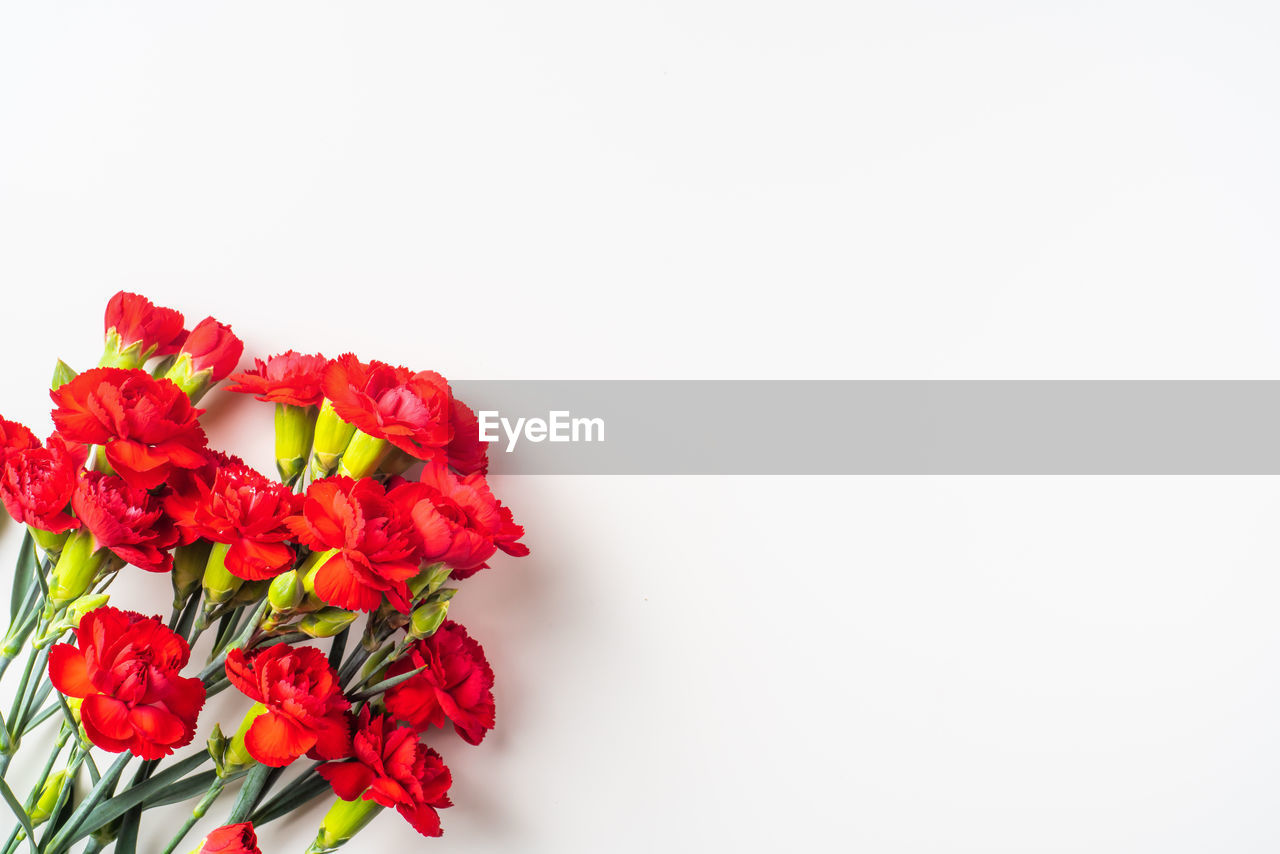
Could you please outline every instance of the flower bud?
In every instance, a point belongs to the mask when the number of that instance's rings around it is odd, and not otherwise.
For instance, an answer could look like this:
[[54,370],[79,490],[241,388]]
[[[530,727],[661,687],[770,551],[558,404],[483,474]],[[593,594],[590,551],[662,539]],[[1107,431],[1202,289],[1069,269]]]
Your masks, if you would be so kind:
[[242,586],[243,580],[234,575],[226,568],[225,559],[230,545],[222,543],[214,543],[211,549],[202,578],[206,601],[210,605],[218,605],[229,601]]
[[89,590],[101,572],[111,565],[109,550],[97,548],[93,536],[86,530],[82,529],[73,533],[64,544],[50,577],[49,601],[45,613],[51,617]]
[[72,626],[78,628],[81,619],[90,612],[106,605],[110,599],[110,595],[106,593],[81,596],[71,604],[67,611],[67,618]]
[[319,479],[328,476],[335,471],[342,456],[356,431],[355,426],[343,421],[334,410],[331,402],[326,399],[322,405],[316,420],[313,447],[312,469],[313,479]]
[[245,736],[256,718],[268,712],[267,707],[259,701],[249,710],[223,754],[224,760],[224,767],[228,774],[236,770],[257,763],[249,752],[245,744]]
[[174,552],[174,559],[171,579],[174,591],[174,607],[181,608],[192,595],[202,587],[205,572],[213,543],[206,540],[198,540],[190,544],[177,547]]
[[275,413],[275,451],[277,468],[284,483],[292,486],[301,475],[310,456],[316,427],[317,411],[316,407],[304,407],[283,403],[277,403]]
[[371,822],[383,808],[372,800],[357,799],[353,801],[337,800],[325,815],[316,838],[305,854],[321,854],[335,850],[346,843]]
[[304,617],[298,625],[298,630],[307,635],[314,638],[326,638],[335,636],[356,620],[359,615],[358,613],[335,607],[326,607]]
[[41,790],[36,803],[28,814],[33,826],[39,826],[51,817],[56,807],[64,786],[68,780],[68,772],[64,769],[48,777]]
[[55,391],[63,385],[76,377],[78,373],[59,358],[55,367],[50,386],[51,391]]
[[412,612],[408,634],[409,638],[418,639],[429,637],[437,631],[444,621],[447,615],[450,603],[449,597],[435,601],[431,601],[420,606]]
[[207,749],[214,763],[216,772],[221,776],[223,776],[226,756],[231,740],[226,737],[222,731],[219,723],[215,723],[207,742]]
[[225,378],[235,367],[243,351],[243,342],[232,332],[230,327],[210,317],[203,320],[188,334],[176,359],[163,376],[173,381],[196,403],[211,386]]
[[432,594],[448,579],[451,571],[444,563],[439,562],[428,565],[421,570],[418,575],[408,581],[407,585],[414,599]]
[[305,590],[297,570],[289,570],[271,580],[268,590],[267,597],[272,609],[277,612],[291,612],[300,605],[305,594]]
[[387,440],[374,437],[361,430],[357,430],[339,461],[338,474],[355,479],[359,479],[370,475],[377,471],[379,466],[392,447]]

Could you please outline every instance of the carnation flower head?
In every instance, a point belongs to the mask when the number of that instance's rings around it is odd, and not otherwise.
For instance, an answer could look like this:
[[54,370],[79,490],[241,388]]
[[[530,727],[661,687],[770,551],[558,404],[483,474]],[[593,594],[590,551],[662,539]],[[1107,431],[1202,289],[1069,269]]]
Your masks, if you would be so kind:
[[303,754],[319,759],[334,759],[347,755],[351,743],[347,711],[350,706],[325,655],[316,648],[278,644],[249,654],[237,647],[226,657],[225,668],[229,680],[244,694],[266,709],[255,717],[244,738],[245,748],[258,762],[275,767],[286,766]]
[[351,610],[372,611],[382,603],[384,596],[398,609],[407,611],[409,598],[406,584],[419,570],[419,538],[405,506],[394,501],[376,480],[332,477],[312,483],[307,491],[301,514],[292,517],[286,522],[297,540],[315,551],[334,551],[315,570],[313,582],[316,594],[328,604]]
[[69,441],[103,446],[106,460],[114,470],[132,486],[150,490],[163,483],[173,469],[193,469],[204,464],[205,435],[197,420],[203,410],[195,409],[186,395],[171,381],[154,379],[144,371],[115,368],[96,368],[84,372],[50,393],[56,407],[51,415],[58,430]]
[[231,375],[232,386],[227,387],[229,391],[255,395],[258,400],[302,407],[320,406],[324,397],[322,386],[323,374],[330,361],[321,354],[307,355],[290,350],[265,360],[256,359],[253,369]]
[[148,299],[138,294],[120,291],[109,300],[104,317],[104,331],[107,347],[104,364],[126,367],[139,367],[151,356],[166,356],[177,352],[186,336],[183,314],[175,310],[157,306]]
[[49,441],[47,447],[36,446],[8,453],[0,474],[0,499],[14,518],[34,528],[56,534],[80,527],[80,522],[68,513],[71,499],[78,485],[80,469],[84,461],[82,445],[69,448],[56,434]]
[[108,549],[124,561],[151,572],[169,572],[172,568],[172,554],[167,550],[178,542],[177,530],[164,512],[161,499],[129,484],[121,478],[94,471],[81,473],[71,498],[72,507],[79,522],[92,536],[96,547]]
[[447,793],[451,785],[451,774],[438,753],[420,742],[416,731],[409,727],[400,726],[388,715],[373,716],[367,706],[361,709],[352,743],[352,757],[346,761],[324,763],[317,772],[328,781],[339,798],[349,802],[360,798],[396,809],[421,835],[433,837],[442,835],[438,810],[452,805]]
[[442,375],[428,371],[414,373],[405,368],[377,361],[362,363],[349,352],[332,361],[324,372],[323,390],[338,416],[370,436],[385,440],[411,456],[420,459],[429,459],[444,453],[452,437],[450,414],[451,392]]
[[419,731],[452,723],[457,733],[470,744],[478,744],[495,724],[495,706],[493,694],[494,676],[481,645],[472,638],[461,625],[453,621],[445,621],[431,637],[414,642],[407,655],[396,661],[386,672],[389,679],[425,666],[421,672],[386,692],[386,708],[391,715]]
[[106,606],[88,612],[81,618],[74,645],[63,643],[50,648],[49,674],[55,688],[66,696],[81,699],[80,714],[86,734],[95,745],[112,752],[128,751],[144,759],[158,759],[193,741],[196,720],[206,698],[202,680],[180,676],[180,671],[188,662],[190,650],[186,641],[155,618]]

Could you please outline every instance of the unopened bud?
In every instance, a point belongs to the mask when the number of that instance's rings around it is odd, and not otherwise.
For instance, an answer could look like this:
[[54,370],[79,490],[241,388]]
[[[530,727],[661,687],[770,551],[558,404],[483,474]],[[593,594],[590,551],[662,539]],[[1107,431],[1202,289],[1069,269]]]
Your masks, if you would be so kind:
[[335,607],[326,607],[304,617],[298,625],[298,630],[307,635],[314,638],[326,638],[335,636],[356,620],[359,613]]
[[277,612],[291,612],[301,603],[306,591],[296,570],[289,570],[271,580],[268,590],[267,597],[272,609]]
[[68,772],[64,769],[48,777],[41,789],[36,803],[28,815],[33,826],[39,826],[49,819],[57,805],[64,786],[68,780]]
[[264,579],[255,581],[244,581],[233,596],[231,602],[233,606],[241,606],[260,603],[266,595],[270,584],[269,580]]
[[437,631],[446,618],[451,600],[447,599],[430,602],[420,606],[412,612],[408,634],[412,639],[420,639],[429,637]]

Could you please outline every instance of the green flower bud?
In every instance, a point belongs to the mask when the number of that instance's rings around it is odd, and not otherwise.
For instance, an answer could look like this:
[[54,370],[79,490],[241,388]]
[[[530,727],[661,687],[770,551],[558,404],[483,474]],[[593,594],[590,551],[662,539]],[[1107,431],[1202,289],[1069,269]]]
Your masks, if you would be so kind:
[[56,390],[76,377],[78,373],[64,362],[59,359],[56,364],[50,386],[51,390]]
[[214,543],[211,549],[202,578],[206,602],[211,605],[223,604],[231,599],[243,584],[243,580],[234,575],[226,568],[225,561],[230,545],[222,543]]
[[318,410],[314,407],[302,407],[277,402],[275,413],[275,451],[277,468],[283,482],[292,486],[301,475],[310,456],[315,432]]
[[215,723],[212,731],[207,741],[207,749],[215,765],[215,769],[219,776],[223,776],[227,752],[231,742],[223,733],[219,723]]
[[323,818],[317,837],[305,854],[321,854],[335,850],[343,845],[371,822],[383,808],[375,802],[370,800],[359,799],[352,801],[337,800]]
[[174,566],[171,576],[174,593],[174,608],[181,608],[191,596],[202,587],[205,572],[213,543],[206,540],[198,540],[190,544],[177,547],[174,552]]
[[423,568],[418,575],[408,581],[407,585],[414,599],[432,594],[449,578],[451,570],[442,563],[433,563]]
[[41,790],[36,803],[28,814],[33,826],[39,826],[51,817],[61,794],[62,790],[68,779],[68,772],[64,769],[48,777]]
[[299,623],[298,630],[314,638],[326,638],[335,636],[357,619],[358,613],[335,607],[326,607],[304,617]]
[[246,715],[223,754],[225,767],[228,774],[238,769],[255,763],[256,761],[248,751],[245,742],[246,735],[256,718],[268,712],[267,707],[260,702],[254,704]]
[[359,479],[370,475],[377,471],[382,461],[393,447],[387,440],[374,437],[358,429],[348,445],[339,462],[338,475]]
[[336,469],[341,458],[356,431],[356,427],[344,421],[336,414],[330,401],[326,399],[319,411],[315,426],[313,447],[312,470],[313,478],[318,479],[329,476]]
[[98,549],[92,535],[85,529],[73,533],[66,541],[50,576],[49,602],[45,613],[51,617],[88,591],[99,576],[112,565],[110,552],[105,549]]
[[418,639],[429,637],[437,631],[444,621],[447,615],[450,603],[449,597],[439,600],[429,602],[420,606],[412,612],[408,634],[409,638]]
[[88,613],[107,604],[110,599],[110,595],[106,593],[95,594],[83,596],[74,601],[67,610],[67,618],[72,626],[78,628],[82,618]]
[[302,581],[297,570],[291,570],[277,576],[271,580],[268,590],[267,597],[273,610],[277,612],[291,612],[300,605],[306,592],[303,586]]

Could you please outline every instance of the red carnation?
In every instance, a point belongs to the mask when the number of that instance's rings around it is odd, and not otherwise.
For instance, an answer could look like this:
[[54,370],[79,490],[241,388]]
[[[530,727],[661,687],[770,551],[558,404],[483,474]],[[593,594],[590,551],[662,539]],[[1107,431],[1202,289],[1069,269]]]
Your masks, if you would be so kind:
[[449,466],[463,475],[487,472],[488,464],[487,444],[479,438],[479,422],[473,410],[457,398],[452,400],[450,414],[452,437],[447,449],[448,462]]
[[197,850],[197,854],[261,854],[256,835],[252,823],[246,822],[216,829],[207,836],[203,843]]
[[60,533],[78,527],[80,523],[67,512],[78,483],[78,475],[84,460],[55,435],[51,438],[47,448],[38,446],[11,452],[6,459],[0,482],[0,499],[14,518],[34,528],[53,533]]
[[246,696],[264,705],[267,709],[254,720],[245,737],[245,745],[250,754],[261,763],[275,767],[285,767],[304,753],[315,759],[336,759],[348,755],[350,746],[348,703],[325,655],[314,647],[293,647],[287,644],[279,644],[248,655],[238,647],[227,656],[225,670],[231,682]]
[[85,614],[76,633],[77,644],[56,644],[49,652],[49,675],[55,687],[65,695],[82,699],[80,713],[85,732],[94,744],[113,753],[127,750],[146,760],[161,758],[192,741],[196,720],[206,698],[202,680],[179,675],[189,658],[188,642],[162,624],[158,617],[149,617],[104,606]]
[[386,807],[394,807],[422,835],[432,837],[442,834],[437,810],[452,805],[448,795],[452,776],[438,753],[420,742],[414,729],[399,726],[387,715],[372,717],[367,706],[360,710],[357,729],[353,741],[353,757],[348,761],[324,763],[317,772],[328,781],[340,799],[352,801],[362,797]]
[[367,434],[386,440],[417,459],[429,459],[440,453],[450,442],[450,389],[443,377],[433,372],[412,373],[407,369],[376,361],[364,365],[353,354],[343,354],[326,368],[323,381],[324,394],[331,401],[338,416]]
[[321,386],[324,371],[330,361],[322,355],[304,355],[291,350],[266,360],[256,359],[254,368],[231,376],[233,384],[228,390],[240,393],[254,394],[258,400],[288,404],[301,407],[320,406],[324,396]]
[[30,429],[17,422],[9,421],[0,416],[0,460],[8,451],[18,451],[40,446],[40,441]]
[[301,509],[302,499],[283,484],[269,480],[254,469],[237,462],[217,467],[210,484],[199,478],[191,478],[191,491],[196,495],[175,493],[164,500],[166,509],[195,536],[230,545],[225,561],[226,567],[232,574],[246,580],[263,580],[271,578],[291,568],[296,553],[285,541],[291,536],[284,520]]
[[511,511],[494,497],[483,474],[475,473],[461,478],[439,462],[426,464],[419,484],[404,484],[393,489],[392,497],[398,502],[412,506],[411,514],[422,540],[422,558],[427,561],[441,561],[453,569],[455,578],[464,578],[485,567],[488,559],[499,549],[513,556],[528,555],[528,547],[518,542],[525,530],[514,522]]
[[470,744],[478,744],[495,724],[495,707],[493,694],[494,676],[480,644],[470,637],[461,624],[447,620],[428,638],[415,642],[408,655],[396,661],[388,670],[387,677],[395,677],[425,665],[425,670],[386,692],[386,708],[391,715],[419,731],[452,722],[457,733]]
[[205,458],[201,451],[207,441],[197,419],[202,410],[193,407],[185,394],[171,381],[154,379],[144,371],[113,368],[96,368],[84,372],[50,393],[57,407],[52,414],[57,428],[68,440],[105,446],[106,460],[118,474],[133,486],[150,489],[164,482],[173,468],[193,469],[205,464]]
[[240,457],[205,448],[200,452],[204,461],[201,466],[191,469],[173,469],[167,482],[167,488],[164,493],[164,504],[165,510],[179,530],[179,544],[186,545],[201,537],[194,517],[204,495],[212,485],[219,469],[225,466],[241,466],[245,464]]
[[191,330],[181,347],[180,356],[185,355],[192,359],[192,374],[198,374],[206,370],[212,372],[207,382],[211,385],[220,381],[233,371],[243,353],[244,344],[232,331],[230,326],[221,323],[209,316]]
[[137,294],[120,291],[111,298],[106,309],[104,320],[104,329],[110,346],[110,339],[113,331],[119,340],[117,350],[123,351],[136,344],[138,348],[137,364],[144,362],[152,356],[163,356],[176,353],[181,345],[185,336],[183,315],[175,310],[156,306],[149,300]]
[[169,572],[172,568],[172,555],[166,550],[177,543],[178,537],[176,529],[164,512],[159,498],[129,484],[121,478],[94,471],[82,473],[70,500],[79,521],[92,535],[97,548],[107,548],[124,561],[151,572]]
[[315,575],[314,588],[317,595],[329,604],[352,610],[371,611],[380,606],[384,595],[400,610],[408,609],[408,592],[405,582],[417,574],[419,568],[418,537],[406,508],[393,502],[378,482],[371,479],[354,480],[344,477],[333,477],[311,483],[301,513],[286,520],[295,537],[314,551],[341,550],[321,564]]

